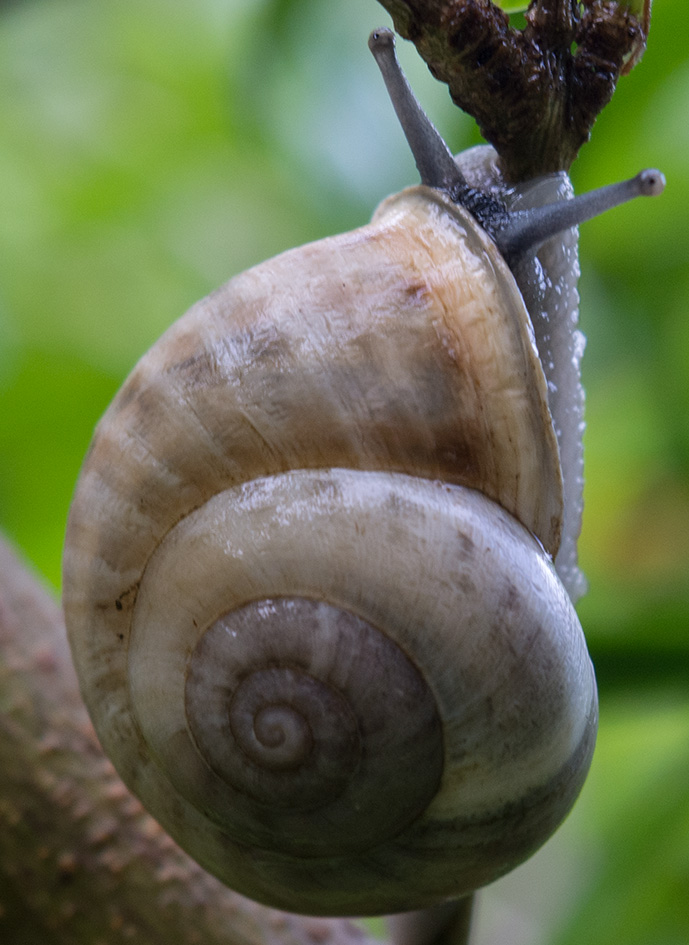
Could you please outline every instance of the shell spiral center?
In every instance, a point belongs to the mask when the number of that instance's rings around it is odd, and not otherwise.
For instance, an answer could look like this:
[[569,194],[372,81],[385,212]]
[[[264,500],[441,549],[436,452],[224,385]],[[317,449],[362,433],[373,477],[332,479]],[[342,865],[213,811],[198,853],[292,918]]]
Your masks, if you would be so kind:
[[[243,810],[242,838],[258,845],[309,855],[362,850],[399,831],[422,813],[436,792],[441,779],[443,759],[441,728],[433,697],[420,672],[401,648],[380,630],[349,611],[325,602],[295,596],[254,601],[217,619],[200,638],[189,660],[185,689],[187,723],[196,748],[205,764],[231,795],[234,814]],[[404,762],[404,781],[390,775]]]

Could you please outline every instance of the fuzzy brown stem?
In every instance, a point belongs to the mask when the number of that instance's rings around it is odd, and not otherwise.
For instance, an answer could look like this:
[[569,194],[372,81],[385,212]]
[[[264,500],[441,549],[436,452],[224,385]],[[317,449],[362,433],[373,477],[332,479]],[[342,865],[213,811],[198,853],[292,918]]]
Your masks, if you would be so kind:
[[135,945],[217,945],[372,945],[364,933],[350,921],[302,918],[262,907],[226,889],[179,850],[127,791],[99,747],[79,695],[59,608],[0,540],[0,941],[6,945],[126,942]]
[[413,41],[434,76],[448,85],[454,103],[475,118],[483,135],[497,149],[507,177],[518,182],[544,173],[569,169],[581,145],[587,141],[596,117],[612,97],[618,78],[642,56],[650,21],[650,0],[532,0],[523,30],[513,29],[508,18],[491,0],[378,0],[390,13],[399,34]]

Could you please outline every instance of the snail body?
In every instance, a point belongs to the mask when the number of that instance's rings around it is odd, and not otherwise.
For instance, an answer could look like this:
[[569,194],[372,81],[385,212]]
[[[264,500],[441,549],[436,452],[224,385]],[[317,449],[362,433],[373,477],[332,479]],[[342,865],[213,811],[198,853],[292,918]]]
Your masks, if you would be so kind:
[[[467,894],[515,867],[543,843],[569,811],[588,770],[595,739],[597,707],[594,675],[573,605],[552,564],[562,543],[563,523],[576,534],[577,512],[567,517],[560,448],[531,319],[514,274],[540,266],[535,257],[505,242],[512,270],[492,234],[444,189],[426,183],[383,201],[370,225],[296,249],[237,276],[184,315],[139,362],[98,427],[72,503],[65,550],[64,607],[82,692],[102,743],[124,780],[181,846],[228,885],[256,900],[296,912],[327,915],[372,914],[414,909]],[[466,160],[468,177],[495,162],[486,150]],[[570,555],[564,571],[578,574]]]

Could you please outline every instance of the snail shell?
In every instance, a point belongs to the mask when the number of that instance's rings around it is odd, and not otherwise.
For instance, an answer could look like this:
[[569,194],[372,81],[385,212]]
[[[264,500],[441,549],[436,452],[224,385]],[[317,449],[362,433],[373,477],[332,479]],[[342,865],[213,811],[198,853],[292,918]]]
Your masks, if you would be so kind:
[[465,894],[509,871],[541,845],[566,815],[584,780],[593,750],[597,713],[594,675],[574,608],[552,565],[563,530],[563,480],[547,385],[522,293],[495,245],[471,215],[438,191],[421,185],[387,199],[363,228],[285,253],[236,277],[190,310],[142,359],[99,424],[71,506],[65,553],[64,602],[69,635],[84,697],[102,743],[124,780],[175,839],[210,872],[249,897],[292,911],[317,914],[371,914],[413,909]]

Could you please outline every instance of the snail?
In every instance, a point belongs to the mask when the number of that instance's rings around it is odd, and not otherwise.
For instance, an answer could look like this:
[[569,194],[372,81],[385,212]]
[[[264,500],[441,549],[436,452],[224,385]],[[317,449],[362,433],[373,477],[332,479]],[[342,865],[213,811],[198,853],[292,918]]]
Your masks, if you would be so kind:
[[[573,200],[565,174],[514,189],[502,180],[491,148],[474,149],[455,160],[415,101],[394,57],[392,33],[378,29],[370,41],[421,173],[421,183],[383,201],[368,226],[292,250],[237,276],[185,314],[139,362],[97,427],[70,510],[64,558],[64,609],[81,690],[103,745],[127,785],[183,848],[230,887],[261,902],[296,912],[325,915],[379,914],[421,908],[467,894],[506,873],[540,847],[565,817],[583,784],[592,755],[597,723],[596,681],[572,599],[582,590],[575,553],[580,509],[580,349],[570,312],[541,313],[551,300],[576,306],[576,223],[635,195],[660,192],[663,177],[656,171]],[[558,358],[571,370],[558,379]]]

